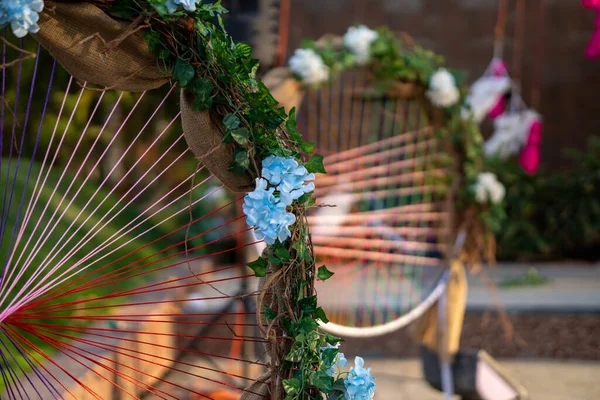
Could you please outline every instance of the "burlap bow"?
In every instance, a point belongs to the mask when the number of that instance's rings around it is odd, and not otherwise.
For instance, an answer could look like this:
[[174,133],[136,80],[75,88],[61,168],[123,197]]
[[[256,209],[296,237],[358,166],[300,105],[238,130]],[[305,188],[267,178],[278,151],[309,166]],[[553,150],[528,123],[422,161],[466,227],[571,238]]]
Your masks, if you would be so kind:
[[[40,30],[34,35],[40,44],[46,48],[67,71],[77,79],[109,89],[137,92],[158,88],[169,81],[170,77],[159,69],[156,55],[149,51],[141,30],[132,29],[129,22],[116,20],[92,4],[84,2],[59,0],[47,1],[39,22]],[[193,153],[226,187],[237,192],[245,192],[251,190],[253,182],[249,174],[238,174],[228,171],[232,158],[233,147],[222,143],[223,133],[212,120],[208,111],[193,111],[186,95],[182,89],[181,98],[182,122],[186,140]]]

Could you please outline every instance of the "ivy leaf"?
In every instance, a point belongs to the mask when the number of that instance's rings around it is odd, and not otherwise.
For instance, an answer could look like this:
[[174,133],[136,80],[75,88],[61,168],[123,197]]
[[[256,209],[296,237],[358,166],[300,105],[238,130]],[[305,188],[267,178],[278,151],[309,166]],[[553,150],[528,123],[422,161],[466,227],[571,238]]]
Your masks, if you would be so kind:
[[[268,261],[261,257],[256,260],[247,264],[249,268],[251,268],[254,272],[256,277],[264,277],[266,276],[267,266],[267,262]],[[267,314],[265,310],[265,315]]]
[[282,247],[280,247],[276,249],[275,253],[278,258],[283,261],[289,261],[291,258],[291,256],[289,252],[286,248]]
[[229,113],[225,115],[223,119],[223,123],[226,129],[229,131],[236,129],[239,126],[240,122],[239,118],[234,114],[233,113]]
[[298,340],[296,340],[293,344],[288,353],[285,357],[285,360],[293,362],[298,362],[302,360],[303,352],[302,341]]
[[297,128],[296,112],[296,108],[294,107],[290,110],[286,123],[286,127],[288,132],[293,139],[297,141],[301,141],[302,137]]
[[325,339],[327,343],[334,346],[340,343],[344,341],[342,339],[327,333],[325,335]]
[[178,58],[175,65],[173,72],[173,78],[179,81],[182,87],[186,87],[195,77],[196,73],[193,67],[182,59]]
[[462,85],[466,83],[468,76],[468,72],[465,70],[451,70],[450,72],[453,77],[454,77],[455,81],[457,87],[461,87]]
[[160,44],[161,40],[161,36],[158,32],[151,30],[149,30],[145,32],[144,37],[148,45],[148,47],[150,51],[154,51]]
[[328,376],[326,372],[322,371],[318,371],[312,376],[312,381],[313,385],[322,390],[327,392],[333,389],[334,380],[333,377]]
[[328,279],[332,276],[334,275],[334,273],[328,270],[326,266],[325,265],[318,267],[317,277],[319,280],[324,281]]
[[303,318],[294,324],[295,331],[301,333],[307,333],[315,330],[319,327],[318,326],[317,322],[311,317],[308,316]]
[[233,160],[236,167],[242,168],[243,170],[248,169],[250,162],[250,160],[247,151],[243,149],[238,148],[234,150]]
[[298,143],[298,145],[303,152],[307,154],[311,154],[314,150],[316,143],[314,142],[306,142],[302,141]]
[[249,142],[249,130],[244,127],[233,130],[231,133],[231,135],[235,141],[241,145],[246,146]]
[[281,260],[278,258],[272,255],[267,255],[268,260],[275,265],[279,266],[280,264],[281,266]]
[[323,156],[318,154],[314,154],[311,158],[305,165],[305,166],[309,173],[326,173],[325,169],[323,165]]
[[204,110],[208,110],[212,105],[212,97],[211,95],[214,87],[208,79],[202,78],[195,81],[193,92],[196,96],[194,101],[193,108],[194,111]]
[[315,312],[317,308],[317,296],[311,296],[301,299],[298,303],[299,308],[303,311],[305,315],[309,315]]
[[264,309],[263,312],[266,318],[270,320],[272,320],[276,318],[277,317],[276,313],[272,310],[266,305],[264,305]]
[[329,321],[322,307],[319,307],[315,310],[314,315],[315,319],[321,320],[323,323],[327,324]]
[[299,379],[295,378],[290,378],[292,379],[283,380],[282,383],[284,389],[287,395],[292,396],[298,395],[300,394],[301,384]]
[[321,358],[324,364],[326,370],[333,366],[335,362],[335,360],[339,352],[340,351],[336,348],[327,348],[321,352]]
[[250,45],[243,43],[237,43],[236,46],[236,51],[238,55],[244,58],[250,58],[252,53],[252,48]]

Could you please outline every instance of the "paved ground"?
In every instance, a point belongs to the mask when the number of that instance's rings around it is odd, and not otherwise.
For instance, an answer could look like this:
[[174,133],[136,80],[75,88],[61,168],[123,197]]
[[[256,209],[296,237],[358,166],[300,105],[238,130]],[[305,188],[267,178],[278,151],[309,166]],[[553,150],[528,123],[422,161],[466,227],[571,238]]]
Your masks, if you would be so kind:
[[[550,264],[508,264],[486,269],[486,273],[497,286],[500,302],[508,311],[531,311],[600,312],[600,264]],[[472,310],[484,310],[495,309],[495,300],[481,275],[468,275],[469,287],[467,309]],[[534,267],[540,275],[548,279],[548,283],[538,286],[520,286],[505,288],[498,286],[507,280],[520,277],[526,274],[528,269]]]
[[[532,400],[589,400],[600,399],[600,362],[562,361],[535,361],[503,360],[499,363],[528,390]],[[429,387],[422,377],[420,362],[416,359],[400,360],[383,360],[366,360],[377,379],[377,385],[376,400],[439,400],[444,399],[442,395]]]

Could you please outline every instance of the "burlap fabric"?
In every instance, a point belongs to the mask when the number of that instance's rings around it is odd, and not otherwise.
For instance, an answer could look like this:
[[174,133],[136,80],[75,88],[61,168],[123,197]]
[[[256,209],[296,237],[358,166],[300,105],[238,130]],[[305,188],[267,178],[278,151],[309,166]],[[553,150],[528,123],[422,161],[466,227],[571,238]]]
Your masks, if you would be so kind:
[[39,23],[40,29],[34,36],[63,66],[67,71],[80,80],[110,88],[132,92],[138,92],[157,88],[168,82],[169,78],[158,69],[156,55],[150,52],[141,32],[131,34],[119,43],[113,42],[126,34],[130,25],[128,22],[117,21],[92,4],[82,3],[45,1],[45,11],[41,14]]
[[209,112],[194,112],[192,109],[193,100],[189,94],[182,90],[181,97],[182,124],[186,140],[191,150],[202,163],[218,178],[230,189],[236,192],[247,192],[252,190],[254,182],[249,174],[241,174],[229,171],[229,166],[231,165],[234,146],[223,143],[223,134],[217,125],[213,123]]
[[[67,71],[77,79],[109,89],[137,92],[155,89],[168,82],[170,78],[159,69],[156,55],[149,51],[141,30],[136,31],[129,22],[115,20],[92,4],[75,1],[45,1],[45,11],[41,14],[39,23],[40,29],[34,36],[39,43],[46,48]],[[216,124],[212,123],[209,112],[194,112],[182,90],[182,122],[186,140],[194,155],[228,188],[237,192],[248,192],[253,186],[252,178],[248,174],[242,175],[227,170],[232,161],[232,147],[222,144],[223,134]]]

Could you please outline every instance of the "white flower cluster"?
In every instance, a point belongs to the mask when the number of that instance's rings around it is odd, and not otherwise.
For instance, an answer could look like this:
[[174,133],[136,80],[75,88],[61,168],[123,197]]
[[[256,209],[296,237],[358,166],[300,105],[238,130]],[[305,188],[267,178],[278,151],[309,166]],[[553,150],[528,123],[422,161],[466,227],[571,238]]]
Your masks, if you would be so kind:
[[503,114],[494,120],[494,132],[492,136],[484,145],[484,151],[487,156],[496,156],[505,159],[513,155],[518,153],[527,140],[531,125],[536,121],[540,120],[540,115],[534,111],[530,110],[526,110],[516,113],[507,113]]
[[321,56],[311,49],[297,49],[289,61],[290,67],[293,72],[300,77],[303,82],[308,85],[315,85],[327,81],[329,78],[329,69],[325,64]]
[[448,107],[457,103],[460,98],[460,93],[457,87],[453,75],[445,69],[441,68],[432,75],[429,84],[429,88],[426,94],[432,104],[438,107]]
[[493,204],[499,204],[504,199],[505,193],[505,188],[501,182],[499,182],[495,174],[488,172],[478,174],[478,180],[473,188],[475,195],[476,201],[482,204],[486,204],[490,202]]
[[344,46],[354,55],[358,65],[365,65],[370,61],[371,55],[370,46],[378,37],[378,33],[364,25],[360,25],[356,27],[350,27],[343,38]]

